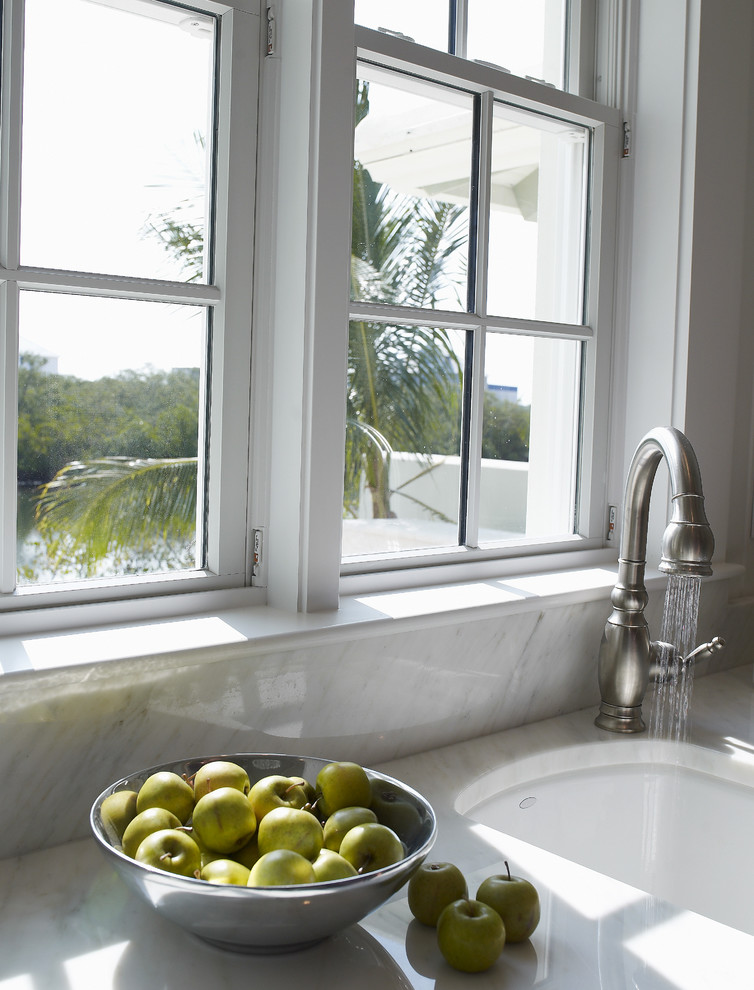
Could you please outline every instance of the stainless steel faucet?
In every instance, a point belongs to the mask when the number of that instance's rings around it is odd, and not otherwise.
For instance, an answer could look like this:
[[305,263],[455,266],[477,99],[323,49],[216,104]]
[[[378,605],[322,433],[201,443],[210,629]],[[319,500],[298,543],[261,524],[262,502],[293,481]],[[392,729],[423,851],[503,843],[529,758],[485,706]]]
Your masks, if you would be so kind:
[[636,449],[628,474],[625,491],[619,561],[618,579],[611,595],[613,610],[606,624],[599,652],[598,675],[602,701],[595,725],[615,732],[641,732],[645,727],[640,713],[655,652],[644,613],[648,598],[645,586],[646,551],[650,495],[657,468],[663,455],[668,463],[672,493],[672,514],[663,537],[660,570],[670,574],[707,575],[712,573],[710,562],[714,547],[714,539],[705,514],[700,472],[696,456],[687,438],[678,429],[661,427],[648,432]]

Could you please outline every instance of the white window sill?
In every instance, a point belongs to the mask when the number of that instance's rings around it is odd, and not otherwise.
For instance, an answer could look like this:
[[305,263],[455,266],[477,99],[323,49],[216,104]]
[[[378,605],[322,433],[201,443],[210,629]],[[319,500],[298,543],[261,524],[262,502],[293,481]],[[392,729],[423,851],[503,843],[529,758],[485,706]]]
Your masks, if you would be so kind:
[[[297,615],[265,606],[249,604],[247,592],[190,596],[193,611],[187,612],[188,601],[182,601],[181,614],[137,622],[122,622],[0,636],[0,675],[22,678],[65,671],[77,679],[94,666],[127,661],[172,666],[212,662],[334,642],[341,639],[385,634],[396,630],[462,622],[544,608],[605,600],[606,616],[617,572],[614,553],[601,551],[589,565],[524,574],[344,596],[338,611]],[[742,567],[718,563],[710,582],[738,577]],[[656,571],[647,571],[647,589],[662,588],[667,578]],[[213,601],[222,601],[223,607],[213,609]]]

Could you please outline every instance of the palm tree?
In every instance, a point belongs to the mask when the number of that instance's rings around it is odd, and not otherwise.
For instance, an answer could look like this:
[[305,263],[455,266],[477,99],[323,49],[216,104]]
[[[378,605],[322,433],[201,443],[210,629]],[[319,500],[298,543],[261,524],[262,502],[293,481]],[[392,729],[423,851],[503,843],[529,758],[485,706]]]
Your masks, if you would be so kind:
[[[390,454],[395,450],[418,452],[429,462],[432,437],[444,428],[458,431],[460,364],[447,332],[434,328],[401,326],[356,320],[350,325],[347,388],[347,423],[344,513],[357,514],[362,476],[371,495],[374,518],[391,517],[391,496],[406,492],[391,490],[389,482]],[[438,292],[445,286],[447,266],[468,238],[467,215],[464,207],[397,194],[385,185],[375,182],[364,165],[355,161],[353,184],[351,298],[433,309]],[[369,83],[360,83],[357,93],[356,123],[369,114]]]
[[[392,516],[391,497],[396,494],[389,486],[390,454],[395,450],[417,451],[430,464],[433,436],[458,434],[460,363],[447,333],[439,329],[353,321],[349,335],[346,455],[344,513],[356,514],[362,477],[371,493],[374,517]],[[89,561],[100,560],[115,548],[134,544],[144,549],[156,540],[187,540],[194,532],[196,505],[196,458],[143,459],[109,458],[66,465],[40,492],[36,509],[37,527],[46,534],[65,528],[86,546]],[[353,297],[432,309],[448,263],[468,237],[465,208],[401,195],[376,182],[358,161],[354,166],[351,281]],[[202,252],[201,231],[176,217],[162,217],[160,235],[168,251],[183,258],[186,271],[194,278]],[[368,84],[360,84],[357,96],[357,123],[369,112]]]
[[193,457],[177,458],[153,458],[105,457],[82,462],[78,461],[67,464],[48,482],[41,487],[36,502],[36,525],[43,537],[63,530],[67,535],[67,543],[74,546],[86,545],[87,570],[110,554],[128,548],[136,557],[175,556],[177,547],[183,547],[184,563],[193,563],[193,547],[195,535],[197,458]]

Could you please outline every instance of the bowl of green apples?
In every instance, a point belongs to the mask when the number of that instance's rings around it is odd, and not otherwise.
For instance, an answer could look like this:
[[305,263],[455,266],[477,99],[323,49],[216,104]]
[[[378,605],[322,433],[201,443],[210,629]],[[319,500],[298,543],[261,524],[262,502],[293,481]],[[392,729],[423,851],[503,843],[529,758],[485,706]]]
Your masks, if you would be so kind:
[[436,838],[436,817],[430,804],[413,787],[353,762],[274,754],[236,754],[201,757],[165,763],[129,774],[106,788],[91,805],[90,822],[96,843],[128,887],[171,922],[218,947],[253,953],[286,952],[310,946],[363,919],[407,883],[431,850]]

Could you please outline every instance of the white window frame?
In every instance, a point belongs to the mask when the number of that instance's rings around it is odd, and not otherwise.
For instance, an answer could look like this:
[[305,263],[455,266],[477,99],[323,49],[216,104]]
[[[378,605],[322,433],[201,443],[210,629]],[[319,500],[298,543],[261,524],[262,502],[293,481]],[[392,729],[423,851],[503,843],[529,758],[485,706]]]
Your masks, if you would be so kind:
[[[221,16],[222,70],[219,101],[218,198],[233,207],[216,233],[229,261],[224,272],[218,262],[213,345],[213,440],[210,495],[227,530],[210,520],[208,573],[98,585],[96,591],[70,588],[0,597],[0,609],[22,611],[8,630],[41,629],[39,605],[93,604],[82,609],[47,609],[49,628],[193,613],[203,610],[266,604],[289,613],[337,610],[341,595],[368,588],[414,585],[584,563],[583,550],[604,546],[605,466],[607,462],[613,262],[618,155],[622,137],[618,112],[585,99],[479,65],[464,65],[465,85],[512,96],[521,106],[553,106],[595,128],[591,209],[593,219],[588,326],[597,341],[586,363],[586,380],[595,384],[595,397],[583,412],[583,537],[575,538],[568,553],[550,554],[544,545],[535,556],[506,559],[465,552],[444,563],[432,557],[420,567],[340,576],[349,276],[353,113],[356,55],[378,54],[405,68],[415,62],[418,46],[353,25],[353,0],[281,0],[273,5],[269,35],[262,0],[207,0],[192,5]],[[5,414],[0,451],[4,465],[15,460],[15,378],[18,355],[13,334],[5,336],[0,358]],[[14,295],[30,276],[9,253],[18,237],[6,204],[0,204],[9,220],[0,235],[0,300],[12,316]],[[8,103],[6,82],[2,134],[5,189],[18,180],[18,115]],[[15,545],[15,477],[5,476],[0,497],[6,504],[0,534],[0,553]],[[458,59],[445,53],[420,49],[432,77],[458,82]],[[4,38],[19,40],[19,0],[4,0]],[[571,52],[590,49],[591,14],[570,37]],[[4,73],[14,86],[19,86],[18,45],[9,44]],[[260,65],[259,159],[256,154],[257,65],[247,52],[268,50]],[[262,560],[252,569],[252,530],[262,536]],[[250,327],[253,314],[254,333],[224,333],[226,325]],[[252,228],[257,244],[252,313]],[[115,293],[115,287],[96,281],[89,290]],[[572,0],[579,10],[590,9],[595,0]],[[142,294],[150,285],[130,283],[125,288]],[[182,299],[187,287],[174,287]]]
[[[204,285],[21,267],[19,253],[19,205],[21,149],[21,109],[24,0],[3,0],[2,159],[0,218],[0,317],[4,329],[0,359],[3,428],[0,432],[0,593],[0,611],[172,595],[177,592],[217,590],[250,583],[252,561],[249,543],[249,451],[253,246],[256,171],[257,111],[262,38],[260,0],[200,0],[182,13],[200,10],[218,17],[216,105],[214,281]],[[18,293],[24,288],[119,298],[201,304],[211,310],[209,360],[211,369],[210,420],[206,530],[206,569],[175,574],[15,589],[16,499],[15,483],[18,343]],[[126,7],[129,0],[116,0],[115,6]]]
[[[591,129],[589,209],[590,231],[584,325],[577,330],[567,325],[545,325],[537,321],[505,319],[499,322],[481,313],[437,313],[437,325],[472,330],[479,338],[478,356],[483,354],[483,335],[486,326],[526,333],[546,333],[587,342],[582,372],[582,394],[577,535],[563,540],[540,542],[530,539],[496,548],[455,547],[448,550],[418,551],[412,554],[386,554],[343,561],[341,591],[369,587],[369,577],[391,571],[392,577],[376,579],[383,582],[426,580],[426,573],[396,579],[395,572],[424,567],[481,562],[494,557],[501,559],[555,553],[559,551],[586,551],[603,547],[606,533],[606,487],[613,304],[615,269],[615,246],[618,200],[618,171],[622,146],[622,124],[619,111],[568,92],[564,92],[475,63],[463,62],[445,53],[413,44],[402,39],[357,26],[354,33],[358,58],[479,94],[487,101],[500,100],[533,111],[564,117]],[[378,314],[402,322],[418,322],[416,312],[373,304],[351,303],[351,317],[368,319]],[[485,278],[485,265],[480,263],[477,278]]]

